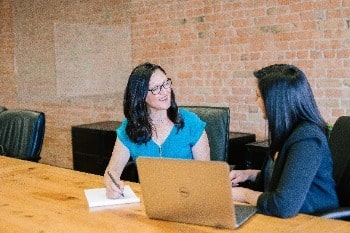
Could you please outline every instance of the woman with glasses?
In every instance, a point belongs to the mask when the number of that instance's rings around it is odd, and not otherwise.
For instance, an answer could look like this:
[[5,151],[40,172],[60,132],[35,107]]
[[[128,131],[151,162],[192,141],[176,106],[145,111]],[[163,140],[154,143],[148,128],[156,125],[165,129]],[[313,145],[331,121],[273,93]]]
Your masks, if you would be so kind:
[[134,162],[140,156],[145,156],[163,158],[172,158],[187,159],[206,160],[210,160],[210,151],[207,136],[205,130],[206,123],[201,120],[197,115],[184,109],[179,109],[175,100],[175,95],[171,87],[172,83],[170,78],[168,78],[163,68],[158,65],[149,63],[145,63],[135,67],[130,76],[125,90],[123,103],[125,119],[117,130],[117,137],[110,161],[105,173],[104,178],[108,198],[119,198],[122,194],[124,183],[117,178],[114,183],[112,177],[119,178],[126,164],[131,156]]
[[[312,214],[339,206],[335,188],[335,182],[332,176],[333,167],[330,150],[328,145],[327,126],[318,109],[310,86],[304,73],[294,65],[276,64],[264,68],[253,73],[257,79],[257,103],[263,112],[263,116],[268,122],[270,150],[266,160],[261,170],[232,170],[230,176],[233,186],[232,193],[234,201],[246,202],[257,206],[258,211],[263,214],[286,218],[294,216],[298,213]],[[238,186],[244,181],[252,181],[254,185],[254,190]]]

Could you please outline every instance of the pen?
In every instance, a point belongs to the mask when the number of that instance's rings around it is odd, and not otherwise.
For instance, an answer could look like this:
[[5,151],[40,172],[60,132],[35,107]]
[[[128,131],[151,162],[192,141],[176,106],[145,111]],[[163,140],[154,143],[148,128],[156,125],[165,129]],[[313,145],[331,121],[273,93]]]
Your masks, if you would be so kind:
[[[120,186],[119,185],[114,178],[110,172],[111,171],[107,171],[108,174],[112,181],[116,186],[119,190],[120,188]],[[124,195],[125,194],[121,193],[122,197],[124,197]]]

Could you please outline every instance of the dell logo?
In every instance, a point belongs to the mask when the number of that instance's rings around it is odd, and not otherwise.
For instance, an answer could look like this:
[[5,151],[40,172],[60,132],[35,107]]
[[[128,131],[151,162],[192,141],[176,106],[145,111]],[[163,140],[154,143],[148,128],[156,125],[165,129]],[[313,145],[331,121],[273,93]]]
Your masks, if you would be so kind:
[[188,189],[184,187],[180,187],[178,191],[181,197],[187,198],[190,194],[189,190]]

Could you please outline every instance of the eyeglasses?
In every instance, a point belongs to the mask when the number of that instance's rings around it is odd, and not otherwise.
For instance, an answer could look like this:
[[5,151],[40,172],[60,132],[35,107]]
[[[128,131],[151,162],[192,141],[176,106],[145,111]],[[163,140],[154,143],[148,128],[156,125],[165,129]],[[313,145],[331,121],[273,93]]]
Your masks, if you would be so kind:
[[152,94],[155,95],[159,94],[161,92],[162,88],[167,89],[171,87],[172,83],[171,79],[169,78],[164,82],[162,83],[164,84],[156,86],[151,89],[150,89],[147,91],[151,91]]

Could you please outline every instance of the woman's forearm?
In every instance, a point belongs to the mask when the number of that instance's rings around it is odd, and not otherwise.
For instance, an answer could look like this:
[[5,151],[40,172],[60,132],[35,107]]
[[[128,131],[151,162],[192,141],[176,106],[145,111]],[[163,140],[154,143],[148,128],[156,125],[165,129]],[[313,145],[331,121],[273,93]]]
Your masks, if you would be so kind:
[[250,189],[241,187],[235,187],[233,188],[232,189],[232,196],[234,201],[245,203],[248,203],[255,206],[257,205],[257,201],[262,192],[254,191]]

